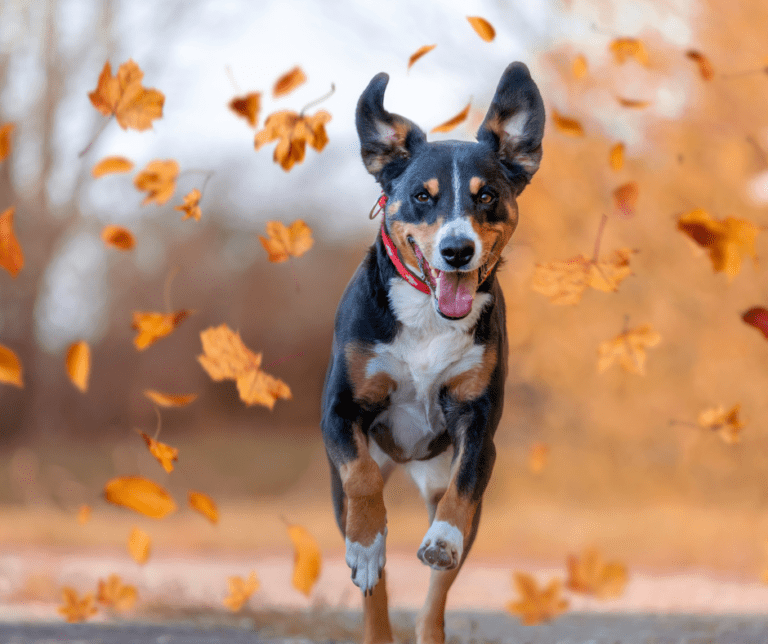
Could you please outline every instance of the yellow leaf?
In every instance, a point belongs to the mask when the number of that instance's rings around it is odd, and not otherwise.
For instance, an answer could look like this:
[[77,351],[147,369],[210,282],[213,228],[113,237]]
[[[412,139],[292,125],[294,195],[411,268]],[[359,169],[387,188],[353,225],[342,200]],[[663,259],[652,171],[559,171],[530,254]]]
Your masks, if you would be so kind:
[[95,178],[99,178],[105,175],[110,174],[123,173],[130,172],[134,166],[133,162],[126,158],[121,156],[111,156],[103,159],[96,164],[92,169],[92,176]]
[[261,93],[253,92],[240,97],[233,98],[229,105],[230,109],[238,115],[246,119],[251,127],[256,127],[261,106]]
[[291,392],[289,387],[282,381],[260,370],[252,370],[242,374],[236,378],[236,382],[239,395],[242,401],[249,405],[259,404],[272,410],[277,399],[291,399]]
[[587,75],[588,71],[588,66],[587,61],[584,55],[580,54],[574,59],[572,70],[573,74],[576,79],[580,79]]
[[602,599],[617,597],[623,594],[627,581],[627,571],[625,566],[618,562],[605,562],[597,549],[587,549],[580,556],[569,555],[567,563],[569,576],[566,582],[566,587],[574,592],[593,595]]
[[322,560],[319,545],[312,535],[303,527],[299,525],[287,525],[288,533],[295,548],[294,569],[292,581],[294,588],[309,596],[312,588],[320,574]]
[[91,508],[88,504],[83,504],[78,508],[77,520],[80,525],[84,525],[90,520],[91,516]]
[[696,62],[699,70],[699,72],[703,79],[709,81],[714,77],[714,69],[708,58],[700,52],[695,50],[688,50],[685,55],[690,59]]
[[173,461],[178,460],[178,449],[170,447],[169,445],[162,443],[149,436],[143,432],[138,432],[145,441],[151,454],[155,457],[168,474],[173,471]]
[[308,79],[300,67],[296,66],[278,78],[273,87],[273,97],[277,98],[277,97],[285,95],[291,92],[306,81]]
[[620,64],[626,62],[629,58],[633,58],[642,65],[647,66],[649,63],[648,55],[643,43],[640,40],[632,38],[619,38],[612,41],[609,47],[614,56],[615,60]]
[[214,524],[218,523],[219,516],[217,506],[214,500],[209,496],[203,493],[190,490],[188,494],[188,502],[190,507],[203,515],[207,518]]
[[704,410],[698,415],[697,422],[702,428],[716,431],[722,440],[728,444],[735,444],[740,442],[740,436],[741,430],[745,425],[741,420],[739,416],[740,412],[740,404],[736,404],[731,409],[727,410],[722,405]]
[[132,250],[135,246],[135,239],[131,231],[123,227],[115,225],[106,225],[102,231],[101,235],[102,239],[106,245],[115,247],[120,250]]
[[81,599],[73,588],[69,587],[62,587],[62,597],[63,605],[57,608],[58,613],[64,616],[67,622],[72,623],[81,622],[86,620],[98,612],[95,603],[95,598],[93,593],[88,593]]
[[130,610],[134,605],[137,599],[138,594],[136,588],[132,586],[123,584],[121,578],[116,574],[112,574],[106,581],[99,579],[98,584],[98,602],[108,607],[119,612],[124,612]]
[[610,166],[613,170],[617,171],[621,170],[624,164],[624,144],[620,142],[613,146],[610,151],[609,160]]
[[114,504],[126,507],[146,516],[159,519],[177,510],[176,503],[167,491],[156,483],[141,477],[131,476],[114,478],[105,485],[104,491],[105,499]]
[[528,462],[529,471],[535,474],[540,473],[544,468],[547,462],[549,453],[549,446],[541,442],[536,442],[530,448]]
[[7,158],[11,151],[11,135],[15,127],[15,123],[7,123],[0,126],[0,162],[4,161]]
[[466,120],[470,110],[471,102],[466,105],[466,107],[454,116],[441,124],[432,128],[431,133],[444,132],[448,132],[454,129],[458,125]]
[[142,564],[146,563],[150,555],[151,539],[147,533],[135,526],[131,532],[128,539],[127,546],[128,551],[131,556],[137,563]]
[[138,350],[144,350],[160,338],[168,335],[174,331],[176,327],[182,323],[193,312],[189,310],[180,310],[178,311],[166,314],[155,312],[134,312],[133,316],[132,329],[139,331],[138,335],[134,339],[134,344]]
[[173,159],[164,161],[156,160],[149,163],[134,179],[134,184],[137,189],[148,193],[141,205],[146,205],[154,201],[158,206],[166,203],[174,194],[176,187],[176,179],[179,173],[179,164]]
[[145,396],[161,407],[183,407],[193,402],[199,396],[196,394],[170,394],[148,389],[143,392]]
[[252,571],[246,581],[242,577],[236,576],[228,577],[228,585],[230,595],[223,600],[223,604],[233,612],[238,612],[253,593],[259,589],[259,583],[255,571]]
[[199,204],[202,195],[199,189],[194,189],[184,196],[184,203],[174,208],[175,210],[184,212],[185,214],[181,220],[185,220],[192,218],[198,221],[201,219],[201,211]]
[[287,227],[280,221],[268,221],[266,227],[267,237],[259,236],[260,241],[269,255],[269,261],[275,263],[286,262],[289,256],[300,257],[310,249],[314,242],[311,228],[300,218]]
[[561,115],[556,110],[552,110],[552,114],[553,122],[557,130],[570,136],[579,137],[584,135],[584,131],[580,122],[572,118]]
[[614,362],[618,362],[625,371],[640,375],[645,375],[646,349],[657,345],[661,340],[661,336],[654,330],[650,324],[646,324],[625,332],[608,341],[601,343],[598,349],[598,372],[601,373],[608,369]]
[[523,624],[528,625],[533,625],[548,621],[567,610],[569,604],[567,600],[560,597],[561,583],[559,579],[552,579],[546,587],[539,589],[536,582],[532,576],[524,573],[516,572],[514,577],[515,584],[520,595],[520,600],[507,603],[507,611],[520,616]]
[[15,235],[13,228],[14,207],[11,207],[0,213],[0,267],[5,268],[14,279],[23,267],[24,263],[23,253],[20,245]]
[[12,350],[5,346],[0,344],[0,383],[11,384],[23,389],[23,379],[22,366],[17,356]]
[[484,41],[491,42],[495,37],[495,30],[491,24],[488,21],[481,17],[476,16],[472,17],[468,16],[467,19],[474,30]]
[[91,359],[90,348],[86,342],[82,341],[71,344],[67,352],[66,361],[66,368],[68,376],[74,385],[83,393],[87,392],[91,363]]
[[615,189],[613,194],[615,207],[623,218],[630,218],[634,216],[639,194],[639,187],[637,183],[633,181],[622,185]]
[[410,69],[413,65],[416,62],[422,57],[436,48],[436,44],[431,45],[425,45],[416,50],[409,58],[408,69]]
[[303,116],[291,111],[279,111],[268,116],[264,124],[264,129],[256,133],[254,140],[254,146],[257,151],[268,142],[279,140],[273,155],[274,162],[279,163],[287,173],[296,163],[303,163],[307,143],[320,153],[328,142],[328,137],[324,125],[331,120],[331,114],[321,109],[315,114],[311,116]]

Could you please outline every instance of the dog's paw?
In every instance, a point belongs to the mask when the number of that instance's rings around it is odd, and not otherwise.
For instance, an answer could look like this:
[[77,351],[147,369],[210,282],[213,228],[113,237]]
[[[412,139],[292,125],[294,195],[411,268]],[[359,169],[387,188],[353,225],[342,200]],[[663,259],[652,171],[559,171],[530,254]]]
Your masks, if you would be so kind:
[[364,595],[371,593],[381,577],[386,560],[386,539],[387,529],[384,527],[384,533],[377,534],[373,542],[369,546],[364,546],[357,542],[346,539],[346,563],[351,569],[351,576],[353,583],[361,589]]
[[449,570],[457,567],[461,559],[463,548],[463,535],[456,527],[444,521],[434,521],[427,532],[417,553],[418,558],[425,564],[436,570]]

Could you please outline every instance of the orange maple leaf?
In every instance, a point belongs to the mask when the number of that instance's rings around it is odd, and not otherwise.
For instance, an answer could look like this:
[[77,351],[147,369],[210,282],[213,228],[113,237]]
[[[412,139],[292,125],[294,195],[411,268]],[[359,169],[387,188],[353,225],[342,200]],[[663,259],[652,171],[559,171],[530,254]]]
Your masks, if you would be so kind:
[[149,163],[134,179],[134,184],[137,189],[148,193],[141,205],[146,205],[153,201],[158,205],[165,204],[174,194],[176,187],[176,179],[179,173],[179,164],[174,160],[156,160]]
[[145,441],[150,452],[168,473],[172,472],[174,468],[173,461],[178,460],[178,456],[179,450],[156,440],[140,430],[139,433]]
[[285,95],[289,93],[305,82],[306,82],[307,78],[302,69],[298,66],[296,66],[278,78],[273,87],[273,97],[277,98],[277,97]]
[[233,612],[238,612],[253,593],[257,591],[260,586],[255,571],[252,571],[246,580],[238,576],[232,576],[228,578],[228,585],[230,595],[223,600],[223,604]]
[[14,207],[11,207],[0,213],[0,267],[6,269],[14,279],[23,267],[24,263],[23,253],[20,245],[14,233],[13,226]]
[[619,142],[611,148],[609,155],[609,163],[611,168],[616,171],[621,170],[624,164],[624,150],[625,148],[623,143]]
[[587,60],[585,56],[580,54],[575,57],[572,67],[572,72],[574,76],[577,80],[582,78],[587,75],[588,71],[588,65]]
[[312,231],[303,220],[295,220],[289,227],[277,221],[267,221],[266,230],[268,237],[259,236],[260,241],[269,255],[269,261],[275,263],[287,261],[290,256],[299,257],[308,251],[313,246]]
[[111,64],[107,61],[99,77],[96,89],[88,95],[95,108],[105,116],[115,116],[118,123],[123,129],[132,128],[140,131],[152,128],[152,120],[162,117],[165,96],[157,90],[144,88],[141,84],[143,73],[134,61],[129,60],[118,67],[117,76],[112,76]]
[[0,383],[10,384],[23,389],[23,372],[21,362],[15,353],[10,349],[0,343]]
[[686,57],[696,62],[699,70],[699,72],[703,79],[709,81],[714,77],[714,69],[709,59],[701,52],[694,50],[688,50],[686,53]]
[[170,313],[148,312],[133,312],[132,328],[140,333],[132,340],[138,350],[144,350],[160,338],[168,335],[176,329],[193,311],[189,310],[180,310]]
[[211,497],[203,493],[190,490],[188,493],[188,503],[191,508],[197,511],[207,518],[214,524],[218,523],[219,515],[217,505]]
[[96,164],[92,169],[92,176],[96,179],[108,174],[125,173],[131,171],[134,166],[133,162],[126,158],[121,156],[111,156],[103,159]]
[[267,117],[263,129],[255,134],[254,145],[256,150],[260,149],[265,144],[275,140],[279,140],[273,155],[274,161],[280,164],[285,171],[289,171],[296,163],[300,163],[304,160],[307,143],[318,152],[323,150],[328,141],[325,126],[331,119],[331,115],[323,109],[311,116],[304,116],[292,111],[283,110],[274,113]]
[[302,526],[288,524],[287,529],[295,550],[294,568],[292,583],[295,588],[308,596],[321,572],[322,560],[321,552],[317,541],[307,529]]
[[433,44],[434,45],[425,45],[416,50],[410,57],[408,64],[408,69],[410,69],[413,65],[416,62],[425,55],[435,49],[437,45]]
[[106,225],[102,231],[101,236],[105,244],[124,251],[134,249],[136,241],[131,231],[126,228],[116,225]]
[[15,127],[15,123],[7,123],[0,126],[0,162],[4,161],[7,158],[11,151],[11,135]]
[[124,584],[118,574],[112,574],[105,580],[99,579],[98,584],[98,602],[118,612],[124,612],[130,610],[134,605],[137,599],[138,595],[136,588],[130,585]]
[[462,111],[451,118],[439,125],[431,129],[430,133],[439,133],[448,132],[454,129],[458,125],[467,119],[471,105],[471,100]]
[[201,194],[200,190],[195,188],[186,195],[184,197],[184,203],[174,208],[174,209],[185,213],[182,220],[186,220],[192,218],[198,221],[201,219],[201,210],[199,204],[202,195]]
[[126,507],[146,516],[159,519],[177,510],[176,503],[166,490],[154,482],[142,477],[134,476],[118,477],[107,482],[104,489],[104,496],[108,502]]
[[129,536],[127,547],[130,554],[135,561],[140,564],[145,564],[149,557],[151,546],[151,538],[147,533],[135,526]]
[[584,135],[584,131],[581,123],[577,120],[563,115],[553,109],[552,112],[552,120],[557,130],[567,135],[575,137],[580,137]]
[[86,342],[80,341],[70,345],[67,352],[66,359],[66,368],[68,376],[74,385],[83,393],[87,392],[90,372],[91,360],[90,348]]
[[517,572],[514,576],[514,582],[521,597],[519,601],[508,602],[507,609],[510,613],[519,614],[524,625],[532,625],[548,621],[567,610],[569,604],[567,600],[560,597],[561,589],[561,580],[553,578],[546,587],[539,589],[535,579],[529,574]]
[[613,54],[617,63],[622,64],[630,58],[634,58],[636,61],[645,66],[649,64],[648,54],[642,41],[632,38],[619,38],[613,40],[608,47]]
[[241,117],[246,119],[251,127],[256,127],[258,121],[258,117],[261,107],[261,93],[257,92],[252,92],[240,97],[236,97],[231,100],[228,107],[236,114]]
[[618,362],[625,371],[640,375],[645,375],[646,348],[655,346],[661,341],[661,337],[649,323],[621,333],[613,339],[602,342],[598,348],[598,372],[601,373],[608,369],[614,362]]
[[467,19],[474,30],[484,41],[491,42],[495,37],[495,30],[491,24],[484,18],[477,16],[468,16]]
[[86,620],[98,612],[98,610],[95,605],[95,597],[93,593],[89,593],[79,598],[77,591],[70,587],[62,587],[62,597],[63,605],[57,608],[58,613],[64,616],[67,622],[72,623],[81,622]]
[[161,407],[183,407],[193,402],[197,398],[198,394],[170,394],[148,389],[143,392],[145,396]]
[[700,427],[717,432],[721,439],[728,444],[735,444],[740,442],[740,434],[742,429],[745,425],[741,420],[739,416],[740,412],[740,404],[736,404],[731,409],[727,410],[721,405],[703,410],[698,416],[697,421]]
[[615,206],[618,211],[620,216],[626,218],[634,217],[639,193],[639,187],[636,181],[632,181],[622,185],[615,189],[613,194]]
[[605,562],[598,550],[591,548],[584,551],[580,556],[569,554],[567,562],[569,576],[566,582],[566,587],[575,592],[594,595],[602,599],[617,597],[623,594],[627,581],[627,571],[625,566],[619,562]]

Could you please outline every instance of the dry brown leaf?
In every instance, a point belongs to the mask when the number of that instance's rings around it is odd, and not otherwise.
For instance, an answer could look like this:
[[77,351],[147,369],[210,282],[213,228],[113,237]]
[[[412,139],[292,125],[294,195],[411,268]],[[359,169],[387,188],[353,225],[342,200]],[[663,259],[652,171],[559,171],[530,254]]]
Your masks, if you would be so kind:
[[11,135],[15,128],[15,123],[4,123],[0,128],[0,162],[4,161],[9,155],[12,149],[11,142]]
[[89,521],[91,517],[92,511],[90,506],[86,504],[82,504],[78,509],[77,518],[78,524],[83,525]]
[[291,92],[301,85],[306,82],[307,78],[303,71],[299,66],[296,66],[279,77],[276,81],[273,87],[273,97],[277,98],[278,97],[283,96]]
[[567,610],[569,603],[560,596],[561,590],[561,580],[553,578],[546,587],[540,589],[532,576],[525,573],[515,572],[514,581],[521,599],[508,603],[506,607],[509,612],[519,615],[524,625],[533,625],[548,621]]
[[624,152],[625,148],[624,144],[620,142],[613,146],[610,151],[609,158],[609,163],[612,170],[617,171],[622,170],[624,163]]
[[157,90],[144,88],[141,84],[143,73],[134,61],[129,60],[119,66],[116,76],[112,76],[110,62],[106,62],[98,80],[97,88],[88,95],[95,108],[105,116],[115,116],[118,123],[123,129],[132,128],[140,131],[152,128],[152,120],[162,117],[165,96]]
[[218,509],[216,503],[210,496],[200,492],[190,490],[188,493],[188,503],[191,508],[197,511],[210,520],[214,524],[218,523],[219,517]]
[[722,405],[704,410],[698,415],[697,422],[702,428],[711,430],[717,432],[721,439],[728,444],[736,444],[740,442],[740,435],[741,431],[745,425],[740,418],[740,404],[736,404],[731,408],[727,410]]
[[167,491],[157,484],[143,477],[130,476],[128,477],[118,477],[111,480],[105,485],[104,491],[105,499],[114,504],[126,507],[146,516],[159,519],[177,510],[176,503]]
[[132,328],[139,333],[133,340],[134,344],[138,350],[144,350],[160,338],[168,335],[174,331],[193,311],[189,310],[181,310],[170,313],[148,312],[133,312]]
[[552,110],[552,118],[556,129],[565,134],[575,137],[580,137],[584,135],[584,131],[580,122],[572,118],[564,116],[559,113],[555,110]]
[[141,205],[146,205],[154,201],[158,206],[164,204],[172,198],[176,188],[176,182],[179,172],[179,164],[173,159],[164,161],[156,160],[149,163],[134,179],[134,184],[137,189],[148,193]]
[[714,77],[714,69],[708,58],[700,52],[695,50],[688,50],[685,55],[690,59],[696,62],[699,70],[699,72],[703,79],[709,81]]
[[747,324],[758,330],[768,340],[768,309],[761,307],[752,307],[741,315],[742,320]]
[[642,65],[647,66],[649,63],[648,55],[644,45],[640,40],[632,38],[618,38],[611,42],[609,47],[614,56],[615,60],[620,64],[626,62],[629,58],[633,58]]
[[580,54],[575,57],[572,68],[572,73],[576,79],[580,79],[586,76],[588,72],[588,64],[586,59],[584,55]]
[[21,363],[16,354],[10,349],[0,343],[0,383],[10,384],[23,389],[23,371]]
[[677,222],[677,228],[688,236],[700,246],[708,251],[714,272],[725,272],[731,279],[739,273],[744,256],[750,256],[757,265],[757,259],[755,243],[757,234],[762,229],[749,221],[727,216],[724,220],[713,219],[704,209],[697,209],[681,216]]
[[645,324],[625,332],[608,341],[601,343],[598,349],[598,360],[597,369],[600,374],[608,369],[614,362],[618,362],[625,371],[640,375],[645,375],[646,348],[655,346],[661,341],[661,337],[650,324]]
[[250,126],[255,128],[257,124],[259,114],[261,107],[261,92],[252,92],[240,97],[235,97],[229,104],[229,108],[236,114],[247,120]]
[[105,244],[124,251],[134,249],[136,241],[131,231],[126,228],[116,225],[106,225],[102,231],[101,236]]
[[540,473],[544,468],[547,462],[549,454],[549,447],[547,444],[540,442],[535,442],[530,449],[528,459],[528,467],[530,472],[534,474]]
[[253,593],[257,591],[260,586],[255,571],[252,571],[247,580],[237,576],[232,576],[228,578],[229,596],[223,600],[223,604],[233,612],[238,612]]
[[259,236],[259,240],[268,253],[270,262],[277,263],[287,261],[290,256],[299,257],[306,253],[313,246],[312,229],[300,218],[287,227],[282,222],[274,221],[268,221],[266,226],[267,237]]
[[651,101],[640,100],[636,99],[630,99],[622,97],[615,97],[619,103],[624,107],[635,109],[643,109],[651,105]]
[[111,156],[103,159],[93,166],[92,171],[92,176],[95,178],[99,178],[105,175],[130,172],[134,168],[134,163],[125,157],[119,156]]
[[574,555],[568,555],[567,565],[569,574],[565,587],[574,592],[589,594],[604,599],[617,597],[623,594],[627,581],[627,568],[619,562],[605,562],[601,554],[595,549],[586,549],[580,556]]
[[283,110],[274,113],[268,116],[261,131],[257,132],[254,141],[254,146],[257,151],[268,142],[278,140],[273,156],[274,161],[280,164],[285,171],[289,171],[295,164],[303,162],[307,143],[319,153],[329,141],[325,129],[325,124],[331,120],[331,116],[328,112],[321,110],[311,116],[303,116],[291,111]]
[[475,31],[484,41],[489,42],[493,41],[495,37],[495,28],[485,19],[478,16],[468,16],[467,19],[470,24]]
[[150,555],[151,545],[151,539],[149,535],[138,527],[133,527],[128,539],[127,546],[128,551],[131,556],[137,563],[142,564],[146,563]]
[[416,62],[425,55],[435,49],[437,45],[433,44],[434,45],[425,45],[416,50],[410,57],[408,64],[408,69],[410,69],[413,65]]
[[618,211],[621,217],[626,218],[630,218],[634,216],[639,194],[639,187],[637,183],[633,181],[624,184],[616,188],[613,193],[615,207]]
[[98,584],[98,602],[113,610],[120,612],[125,612],[133,608],[138,596],[137,589],[133,586],[124,584],[118,574],[111,574],[106,581],[99,579]]
[[294,567],[292,583],[295,588],[308,596],[321,571],[322,558],[319,546],[314,537],[303,527],[299,525],[288,525],[287,530],[295,549]]
[[434,127],[429,133],[438,133],[448,132],[454,129],[458,125],[466,120],[471,106],[471,100],[465,108],[453,117],[439,125]]
[[196,394],[170,394],[148,389],[143,392],[145,396],[161,407],[183,407],[193,402],[199,396]]
[[15,211],[15,207],[11,207],[0,213],[0,267],[6,269],[14,279],[23,267],[24,263],[23,253],[20,245],[15,235],[13,227],[13,219]]
[[629,263],[631,258],[637,251],[629,248],[622,248],[616,250],[606,258],[598,260],[581,255],[565,260],[536,265],[532,282],[532,289],[548,297],[553,304],[564,305],[576,305],[580,300],[588,287],[605,292],[616,292],[620,283],[632,273]]
[[68,376],[74,385],[83,393],[87,392],[91,363],[91,353],[88,345],[84,340],[70,345],[67,352],[66,359],[66,368]]
[[174,208],[175,210],[184,212],[185,214],[181,220],[186,220],[192,218],[198,221],[201,219],[201,211],[199,204],[202,195],[199,189],[194,189],[184,196],[184,203]]
[[62,597],[63,605],[59,606],[57,610],[59,614],[63,615],[68,623],[75,623],[84,621],[96,614],[98,610],[95,605],[95,597],[93,593],[88,593],[81,598],[78,595],[77,591],[70,587],[62,587]]
[[150,452],[168,473],[172,472],[174,468],[173,461],[178,460],[178,449],[174,448],[155,439],[143,432],[138,432],[145,441]]

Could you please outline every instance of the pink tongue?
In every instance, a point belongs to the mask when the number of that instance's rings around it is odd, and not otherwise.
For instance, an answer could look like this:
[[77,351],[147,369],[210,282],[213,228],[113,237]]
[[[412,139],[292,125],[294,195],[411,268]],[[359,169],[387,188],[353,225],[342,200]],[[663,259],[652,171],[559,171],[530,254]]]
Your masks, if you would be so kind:
[[438,305],[441,312],[448,317],[459,318],[465,317],[471,310],[477,283],[476,272],[463,273],[459,272],[443,272],[439,281]]

